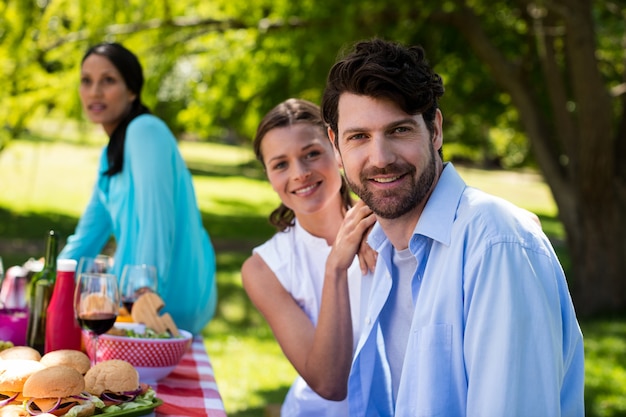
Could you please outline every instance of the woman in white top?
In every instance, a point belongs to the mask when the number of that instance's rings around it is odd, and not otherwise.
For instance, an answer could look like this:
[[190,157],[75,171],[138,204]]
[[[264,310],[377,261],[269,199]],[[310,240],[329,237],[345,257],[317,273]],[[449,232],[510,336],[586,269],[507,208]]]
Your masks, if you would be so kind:
[[[339,372],[352,358],[334,352],[351,352],[358,338],[360,305],[363,277],[374,268],[375,254],[361,239],[376,220],[370,209],[361,202],[354,203],[341,172],[317,106],[305,100],[289,99],[279,104],[266,115],[258,127],[254,143],[255,154],[263,165],[270,183],[283,203],[270,214],[270,222],[279,230],[271,239],[253,250],[253,254],[244,263],[241,271],[244,288],[252,301],[268,322],[285,355],[299,374],[283,403],[281,417],[302,416],[347,416],[347,373]],[[347,255],[357,247],[362,248],[358,258]]]

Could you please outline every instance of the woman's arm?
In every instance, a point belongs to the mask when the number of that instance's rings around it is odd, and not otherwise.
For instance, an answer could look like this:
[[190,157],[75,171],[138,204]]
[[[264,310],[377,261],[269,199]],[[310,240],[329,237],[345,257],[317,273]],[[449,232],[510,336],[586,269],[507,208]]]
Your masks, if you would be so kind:
[[242,267],[242,277],[244,288],[256,307],[266,319],[283,351],[297,371],[312,389],[325,398],[333,400],[342,400],[347,394],[347,381],[353,352],[352,327],[347,272],[355,257],[363,235],[375,220],[369,209],[361,203],[349,211],[339,232],[327,261],[317,329],[305,313],[280,283],[274,274],[260,256],[255,254],[245,261]]
[[307,368],[312,374],[310,383],[307,378],[307,383],[320,395],[328,399],[341,400],[347,396],[347,383],[351,365],[354,346],[350,305],[348,294],[347,272],[355,257],[364,244],[366,237],[376,220],[375,214],[362,201],[358,201],[346,214],[326,263],[325,277],[317,329],[307,362]]

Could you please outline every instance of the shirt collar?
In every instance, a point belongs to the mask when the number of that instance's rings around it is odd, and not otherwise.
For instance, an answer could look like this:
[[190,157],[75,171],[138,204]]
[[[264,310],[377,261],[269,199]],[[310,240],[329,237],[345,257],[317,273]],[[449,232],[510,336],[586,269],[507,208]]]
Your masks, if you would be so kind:
[[452,226],[456,217],[456,213],[462,194],[466,187],[465,183],[456,170],[451,162],[444,163],[444,168],[435,188],[429,198],[416,226],[414,233],[424,235],[447,246],[451,243]]

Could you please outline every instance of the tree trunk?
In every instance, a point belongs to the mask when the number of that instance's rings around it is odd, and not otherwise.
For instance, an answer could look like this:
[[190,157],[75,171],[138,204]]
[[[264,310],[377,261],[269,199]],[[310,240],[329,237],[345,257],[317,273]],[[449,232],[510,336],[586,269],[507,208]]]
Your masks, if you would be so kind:
[[[488,67],[496,82],[511,96],[542,172],[553,193],[566,234],[571,263],[568,279],[573,300],[579,315],[624,311],[626,307],[626,180],[624,176],[626,129],[616,129],[614,103],[599,71],[595,51],[595,37],[589,0],[562,0],[549,3],[552,9],[534,9],[526,15],[530,36],[535,40],[537,53],[535,59],[528,55],[516,58],[520,63],[532,58],[535,65],[519,66],[503,54],[483,30],[480,19],[472,9],[459,3],[459,11],[437,16],[443,21],[456,27],[465,37],[475,53]],[[528,2],[525,6],[536,7],[535,2]],[[539,76],[543,81],[536,85]]]
[[572,295],[579,316],[587,316],[600,313],[607,313],[623,311],[626,304],[626,230],[624,222],[624,214],[626,209],[615,196],[610,201],[591,203],[580,200],[576,202],[577,208],[561,208],[561,210],[572,210],[580,212],[580,222],[572,223],[563,222],[566,231],[571,261],[571,272],[568,278]]

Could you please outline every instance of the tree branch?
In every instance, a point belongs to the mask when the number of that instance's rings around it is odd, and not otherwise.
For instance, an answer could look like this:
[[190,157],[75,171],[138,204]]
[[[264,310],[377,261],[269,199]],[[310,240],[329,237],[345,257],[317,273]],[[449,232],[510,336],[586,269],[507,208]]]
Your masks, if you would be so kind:
[[[230,19],[222,20],[209,18],[189,17],[184,16],[170,19],[153,19],[141,22],[137,22],[124,24],[115,24],[108,26],[102,30],[103,35],[116,35],[131,34],[151,30],[167,28],[178,29],[194,29],[198,28],[205,29],[204,34],[208,30],[214,32],[224,32],[230,30],[246,29],[255,28],[263,32],[290,27],[302,27],[306,26],[305,22],[298,18],[294,17],[284,20],[279,20],[261,19],[256,26],[249,25],[240,20],[234,19]],[[60,37],[50,44],[41,49],[42,53],[44,54],[64,44],[69,43],[82,41],[90,38],[93,34],[90,30],[86,29],[70,33],[65,36]]]

